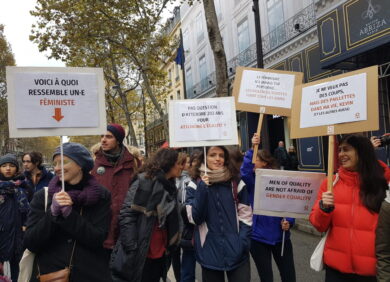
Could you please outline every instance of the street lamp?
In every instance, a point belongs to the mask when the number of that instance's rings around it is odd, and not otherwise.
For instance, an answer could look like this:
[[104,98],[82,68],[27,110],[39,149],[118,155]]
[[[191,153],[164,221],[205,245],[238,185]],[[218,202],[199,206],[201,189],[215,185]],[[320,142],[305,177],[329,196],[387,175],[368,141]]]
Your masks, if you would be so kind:
[[255,24],[255,29],[256,45],[257,63],[257,67],[260,68],[264,68],[263,59],[262,41],[261,32],[260,14],[259,7],[259,1],[257,0],[253,0],[253,4],[252,11],[254,12]]

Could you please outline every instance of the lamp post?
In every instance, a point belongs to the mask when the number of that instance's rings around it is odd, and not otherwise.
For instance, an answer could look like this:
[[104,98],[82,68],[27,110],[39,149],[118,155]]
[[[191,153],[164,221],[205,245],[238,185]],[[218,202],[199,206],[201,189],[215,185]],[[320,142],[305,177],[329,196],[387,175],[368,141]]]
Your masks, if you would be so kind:
[[[264,68],[263,55],[262,43],[261,26],[260,17],[259,0],[253,0],[252,12],[253,11],[254,12],[255,26],[256,48],[256,50],[257,68]],[[268,125],[267,118],[263,118],[263,122],[261,134],[262,138],[262,148],[269,150],[270,149],[269,138]]]
[[255,29],[256,45],[257,63],[257,67],[260,68],[264,68],[263,59],[262,43],[261,30],[260,16],[259,5],[259,0],[253,0],[253,4],[252,11],[254,12],[255,24]]

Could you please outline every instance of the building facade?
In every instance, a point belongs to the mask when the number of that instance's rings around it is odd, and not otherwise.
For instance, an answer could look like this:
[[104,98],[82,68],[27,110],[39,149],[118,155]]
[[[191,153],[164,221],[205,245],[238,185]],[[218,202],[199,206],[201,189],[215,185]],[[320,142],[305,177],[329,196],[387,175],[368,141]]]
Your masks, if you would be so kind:
[[[368,132],[366,136],[374,135],[378,136],[390,131],[389,86],[390,62],[390,0],[260,0],[259,4],[264,64],[265,68],[303,72],[305,82],[310,82],[331,76],[373,65],[379,65],[379,101],[380,129],[375,132]],[[190,7],[184,3],[181,7],[183,38],[186,60],[185,67],[186,89],[188,98],[214,97],[215,81],[215,69],[211,49],[207,39],[203,7],[202,3],[197,3]],[[237,0],[214,0],[228,63],[228,75],[233,80],[237,65],[255,67],[257,58],[254,19],[252,9],[253,1]],[[284,140],[287,146],[293,143],[297,146],[301,170],[326,171],[327,144],[324,137],[305,138],[294,141],[289,139],[288,118],[267,115],[263,125],[263,146],[272,151],[276,147],[279,140]],[[242,149],[248,148],[251,135],[257,130],[258,114],[238,112]],[[381,148],[377,151],[380,158],[389,164],[389,148]]]
[[[184,83],[184,79],[182,67],[184,62],[184,58],[182,55],[181,40],[182,42],[181,27],[180,8],[175,6],[173,13],[173,17],[168,20],[166,28],[164,32],[170,36],[174,42],[178,43],[179,47],[180,48],[172,50],[171,56],[166,58],[161,67],[167,76],[167,97],[162,106],[163,110],[166,115],[168,114],[169,100],[179,100],[185,98]],[[146,131],[146,143],[148,154],[155,151],[162,146],[166,146],[169,138],[165,133],[163,123],[158,115],[149,116]]]

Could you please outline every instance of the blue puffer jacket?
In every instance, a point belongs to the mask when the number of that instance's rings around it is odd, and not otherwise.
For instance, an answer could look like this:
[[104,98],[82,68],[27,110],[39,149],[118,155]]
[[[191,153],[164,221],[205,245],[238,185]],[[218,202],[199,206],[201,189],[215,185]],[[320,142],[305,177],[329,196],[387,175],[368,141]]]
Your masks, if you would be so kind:
[[22,251],[22,226],[24,226],[30,208],[29,205],[29,201],[32,195],[32,191],[24,179],[24,175],[19,175],[11,179],[4,177],[0,172],[0,262],[9,260],[13,258],[20,258]]
[[[229,271],[238,267],[244,263],[249,259],[250,239],[252,220],[252,210],[249,204],[249,197],[243,181],[237,182],[234,185],[233,182],[217,183],[207,186],[202,180],[197,183],[191,182],[187,188],[187,212],[190,222],[196,224],[195,233],[195,245],[196,259],[203,267],[215,270],[224,271]],[[237,193],[234,192],[233,185],[237,186]]]
[[[282,217],[278,217],[258,215],[253,215],[253,224],[252,239],[267,244],[274,245],[282,241],[283,231],[281,228]],[[252,163],[253,149],[246,152],[243,163],[240,170],[241,175],[242,179],[245,183],[249,194],[250,203],[253,208],[254,199],[255,187],[255,181],[254,164]],[[295,219],[291,218],[286,218],[289,222],[291,227],[295,223]],[[290,237],[290,231],[287,231],[285,235],[285,239],[288,240]]]
[[24,172],[24,174],[26,178],[28,183],[34,190],[35,193],[43,188],[48,186],[48,184],[53,177],[54,176],[52,172],[45,170],[47,169],[43,166],[39,167],[39,169],[41,170],[41,174],[42,173],[38,183],[34,186],[33,182],[32,181],[31,173],[27,171]]

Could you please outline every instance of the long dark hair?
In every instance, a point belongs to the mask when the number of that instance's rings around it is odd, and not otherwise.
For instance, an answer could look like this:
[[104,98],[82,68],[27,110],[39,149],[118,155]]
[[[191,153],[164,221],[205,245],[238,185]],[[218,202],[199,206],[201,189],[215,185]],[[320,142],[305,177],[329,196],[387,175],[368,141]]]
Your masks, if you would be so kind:
[[385,192],[387,188],[387,182],[384,176],[384,168],[379,163],[372,144],[369,139],[361,135],[347,135],[341,139],[340,144],[348,144],[354,148],[357,152],[358,158],[357,171],[360,177],[360,190],[359,194],[364,206],[371,211],[378,213],[380,209],[382,202],[385,197]]
[[[231,175],[233,179],[239,179],[239,171],[238,169],[230,159],[229,151],[223,146],[213,146],[209,147],[206,147],[206,156],[211,147],[217,147],[223,150],[224,154],[224,166],[227,168]],[[197,158],[197,163],[195,166],[191,167],[191,170],[190,174],[192,178],[196,179],[200,177],[200,170],[199,170],[201,165],[204,161],[204,151],[201,151],[201,152]]]
[[139,172],[141,172],[139,173],[145,172],[147,177],[152,178],[156,176],[157,174],[162,172],[165,174],[169,172],[171,168],[175,165],[178,159],[178,152],[175,150],[171,148],[160,148],[160,149],[156,151],[154,155],[149,159],[147,161],[141,168]]
[[256,156],[262,161],[266,162],[267,164],[266,168],[271,169],[279,169],[280,167],[277,161],[271,154],[268,150],[265,150],[261,149],[263,150],[258,150],[258,151]]

